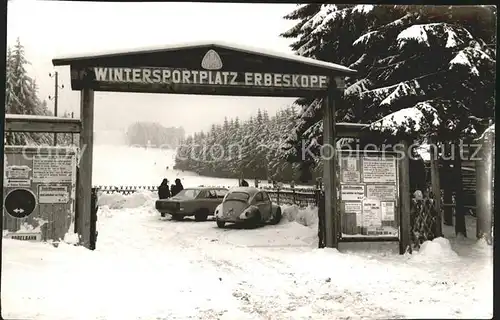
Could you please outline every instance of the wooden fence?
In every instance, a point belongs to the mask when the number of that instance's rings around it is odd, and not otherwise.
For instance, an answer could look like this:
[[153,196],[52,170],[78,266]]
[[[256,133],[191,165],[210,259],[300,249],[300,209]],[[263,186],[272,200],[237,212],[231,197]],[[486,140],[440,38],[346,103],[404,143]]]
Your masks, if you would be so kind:
[[[287,205],[296,205],[300,207],[317,206],[317,197],[316,195],[317,189],[311,188],[283,188],[281,189],[269,187],[262,187],[259,189],[265,190],[269,195],[272,201],[280,205],[286,204]],[[136,192],[147,191],[157,193],[158,187],[156,186],[93,186],[101,192],[106,194],[119,193],[125,195],[129,195]],[[226,186],[217,186],[221,188]]]

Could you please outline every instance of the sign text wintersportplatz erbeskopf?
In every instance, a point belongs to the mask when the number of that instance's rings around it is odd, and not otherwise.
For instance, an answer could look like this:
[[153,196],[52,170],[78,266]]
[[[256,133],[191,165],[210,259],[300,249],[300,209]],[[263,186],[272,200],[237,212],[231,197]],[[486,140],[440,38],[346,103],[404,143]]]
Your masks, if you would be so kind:
[[308,75],[244,72],[218,71],[176,69],[162,68],[118,68],[94,67],[95,80],[99,82],[118,83],[159,84],[214,85],[229,86],[247,86],[270,87],[320,89],[327,88],[328,82],[328,76],[320,75]]

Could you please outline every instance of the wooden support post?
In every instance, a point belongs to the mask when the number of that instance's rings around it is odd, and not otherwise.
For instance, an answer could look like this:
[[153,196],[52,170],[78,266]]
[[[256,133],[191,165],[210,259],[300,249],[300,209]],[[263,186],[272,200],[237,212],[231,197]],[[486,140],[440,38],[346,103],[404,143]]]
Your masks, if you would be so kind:
[[465,209],[463,186],[462,169],[463,145],[461,141],[456,141],[453,147],[455,148],[455,153],[453,159],[453,171],[456,178],[454,185],[455,189],[455,231],[456,235],[461,234],[465,237],[467,237],[467,234],[465,221],[466,207]]
[[450,158],[454,150],[452,152],[450,143],[445,143],[444,145],[445,155],[447,160],[442,162],[443,166],[444,179],[442,181],[444,182],[443,189],[443,200],[444,204],[448,204],[443,208],[443,224],[449,226],[453,226],[453,208],[451,205],[453,201],[452,199],[453,187],[453,173],[450,166]]
[[92,176],[93,141],[94,95],[94,91],[90,89],[83,89],[81,92],[81,104],[80,108],[81,120],[80,147],[79,170],[76,194],[78,198],[77,204],[78,220],[78,232],[80,240],[80,244],[90,249],[91,213]]
[[434,197],[434,204],[437,211],[436,222],[436,228],[432,231],[434,231],[436,237],[442,237],[442,216],[441,193],[439,171],[439,159],[438,161],[439,154],[437,146],[437,142],[435,140],[431,140],[430,147],[430,155],[431,177],[432,190]]
[[325,246],[331,248],[338,248],[337,220],[338,220],[336,207],[337,201],[336,189],[335,156],[335,103],[336,93],[334,88],[330,85],[327,95],[323,101],[323,145],[321,153],[323,159],[324,167],[323,165],[325,200],[325,205],[324,209],[325,213]]
[[400,142],[403,147],[404,151],[404,156],[399,161],[399,183],[400,205],[400,254],[404,254],[407,250],[411,252],[411,238],[410,234],[411,230],[410,217],[411,206],[410,191],[410,184],[409,161],[409,143],[405,140]]
[[491,235],[493,207],[493,173],[494,169],[493,164],[494,158],[493,154],[494,140],[494,135],[490,132],[486,132],[481,143],[480,151],[478,155],[480,159],[476,161],[476,182],[477,186],[476,191],[476,212],[477,216],[476,235],[478,239],[484,238],[489,245],[492,245],[492,239]]

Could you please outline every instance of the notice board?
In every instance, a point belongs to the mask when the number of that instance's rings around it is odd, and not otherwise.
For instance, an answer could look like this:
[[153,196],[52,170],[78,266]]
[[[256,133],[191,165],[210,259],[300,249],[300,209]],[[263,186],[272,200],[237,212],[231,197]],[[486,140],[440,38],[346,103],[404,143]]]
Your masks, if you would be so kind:
[[398,160],[397,153],[369,151],[339,151],[337,156],[340,184],[339,195],[341,227],[343,237],[358,235],[371,236],[399,236],[399,193]]
[[73,147],[25,146],[6,146],[4,156],[4,207],[3,214],[4,236],[17,239],[33,241],[43,241],[52,240],[56,241],[63,238],[68,231],[74,217],[74,210],[76,179],[76,169],[77,149]]

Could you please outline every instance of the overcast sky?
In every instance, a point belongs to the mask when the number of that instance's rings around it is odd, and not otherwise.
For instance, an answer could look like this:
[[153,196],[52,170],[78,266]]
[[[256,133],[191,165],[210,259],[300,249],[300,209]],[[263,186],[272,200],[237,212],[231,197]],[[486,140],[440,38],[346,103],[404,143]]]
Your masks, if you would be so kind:
[[[8,44],[12,45],[18,36],[25,47],[27,59],[33,64],[27,69],[31,76],[36,78],[40,88],[40,98],[47,99],[54,91],[54,81],[48,74],[58,69],[60,82],[66,87],[59,91],[59,112],[68,111],[79,115],[79,93],[70,89],[69,67],[53,67],[50,59],[62,55],[170,44],[203,40],[220,40],[285,52],[291,52],[288,46],[291,40],[280,38],[279,34],[294,25],[293,21],[283,20],[283,16],[295,8],[295,4],[241,4],[205,3],[108,3],[14,0],[8,3]],[[230,97],[119,93],[95,93],[95,131],[112,130],[123,130],[134,121],[157,121],[166,126],[183,126],[188,133],[209,128],[212,123],[221,123],[225,116],[247,118],[260,108],[268,110],[271,114],[295,100],[288,98]],[[53,109],[53,101],[48,101],[49,107]]]

